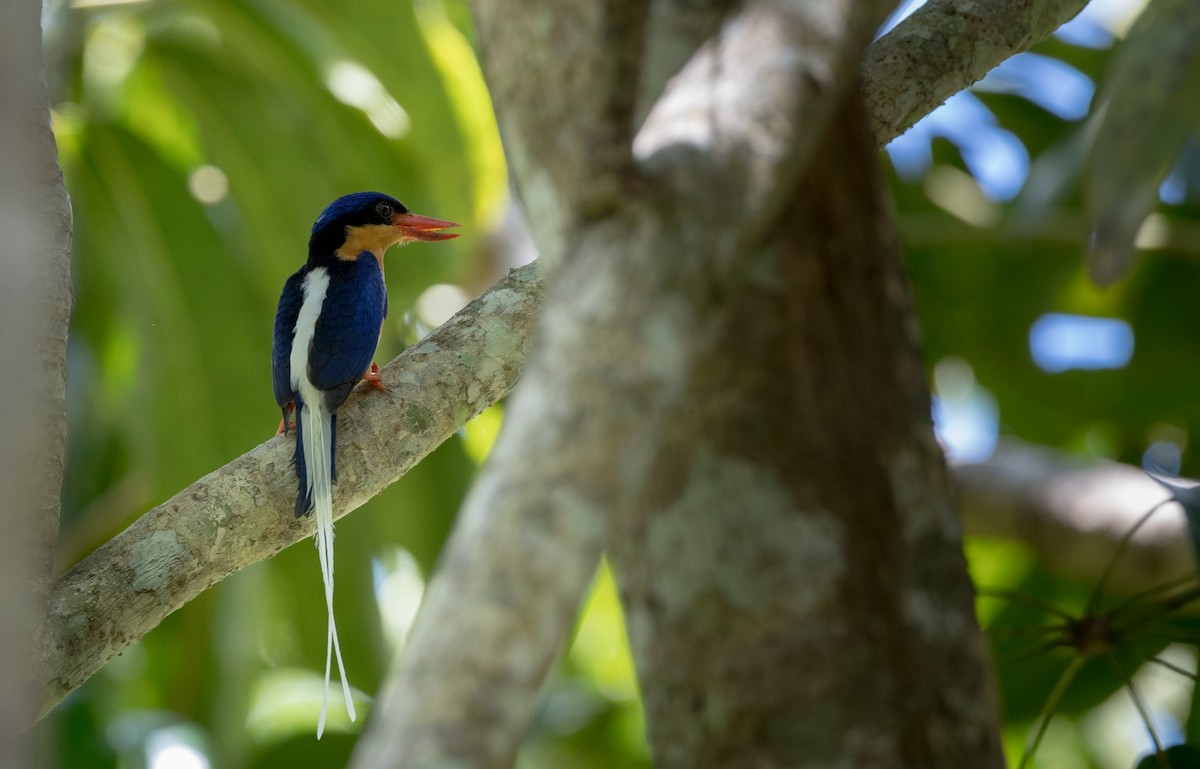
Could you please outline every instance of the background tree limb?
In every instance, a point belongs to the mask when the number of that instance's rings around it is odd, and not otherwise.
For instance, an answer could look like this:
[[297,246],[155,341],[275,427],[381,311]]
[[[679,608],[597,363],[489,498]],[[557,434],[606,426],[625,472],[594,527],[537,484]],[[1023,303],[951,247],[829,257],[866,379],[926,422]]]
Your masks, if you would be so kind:
[[70,276],[71,210],[59,165],[41,56],[41,3],[36,0],[15,0],[0,7],[0,232],[5,233],[0,246],[0,415],[0,524],[4,532],[0,547],[0,764],[18,767],[34,763],[24,732],[35,697],[39,674],[31,662],[41,647],[45,613],[53,572],[66,443],[66,347],[72,300]]
[[869,48],[863,64],[864,93],[879,143],[886,144],[952,95],[981,79],[985,74],[1011,56],[1048,37],[1085,7],[1089,0],[1018,0],[998,3],[987,0],[930,0]]
[[[1145,513],[1169,496],[1163,488],[1138,468],[1113,462],[1091,460],[1020,442],[1002,442],[993,456],[983,463],[953,465],[952,471],[959,490],[965,527],[971,535],[1010,538],[1031,545],[1041,563],[1056,573],[1084,581],[1097,579],[1115,552],[1118,542]],[[1194,557],[1187,538],[1185,520],[1178,505],[1166,505],[1139,529],[1109,581],[1117,589],[1135,593],[1195,569]]]

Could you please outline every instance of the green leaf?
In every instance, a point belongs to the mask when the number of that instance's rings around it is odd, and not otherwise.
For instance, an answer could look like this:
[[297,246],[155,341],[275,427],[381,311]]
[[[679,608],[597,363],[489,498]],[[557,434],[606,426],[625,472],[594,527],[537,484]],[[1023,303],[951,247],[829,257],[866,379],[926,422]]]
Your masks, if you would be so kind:
[[1168,748],[1160,754],[1156,753],[1149,754],[1141,759],[1136,765],[1136,769],[1200,769],[1200,748],[1186,744],[1180,744]]
[[1200,20],[1200,4],[1192,0],[1151,0],[1132,28],[1111,65],[1098,114],[1100,126],[1093,150],[1085,188],[1093,229],[1093,248],[1090,265],[1093,280],[1104,286],[1124,275],[1133,259],[1136,237],[1143,222],[1157,205],[1159,187],[1175,162],[1186,140],[1200,121]]
[[1155,472],[1149,472],[1150,476],[1170,493],[1172,497],[1184,510],[1193,547],[1193,553],[1197,559],[1198,566],[1200,566],[1200,483],[1190,479],[1175,478]]

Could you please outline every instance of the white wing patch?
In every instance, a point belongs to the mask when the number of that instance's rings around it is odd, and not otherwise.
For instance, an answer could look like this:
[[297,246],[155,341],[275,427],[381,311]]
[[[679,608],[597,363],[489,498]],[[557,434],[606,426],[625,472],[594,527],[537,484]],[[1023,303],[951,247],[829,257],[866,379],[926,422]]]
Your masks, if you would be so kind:
[[322,266],[311,270],[305,277],[302,284],[303,300],[297,318],[290,356],[291,383],[293,390],[303,395],[305,388],[317,392],[307,376],[309,348],[315,334],[315,325],[321,313],[329,282],[328,270]]

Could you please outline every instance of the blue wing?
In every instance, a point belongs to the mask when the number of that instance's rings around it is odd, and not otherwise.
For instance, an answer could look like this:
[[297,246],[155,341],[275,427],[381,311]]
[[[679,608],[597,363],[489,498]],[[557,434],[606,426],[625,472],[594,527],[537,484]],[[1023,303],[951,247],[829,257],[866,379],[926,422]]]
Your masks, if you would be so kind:
[[325,392],[326,406],[334,413],[369,367],[375,352],[386,311],[386,294],[381,267],[372,255],[364,253],[359,259],[346,265],[347,272],[330,281],[326,296],[317,322],[308,360],[308,377],[315,387]]
[[303,281],[305,270],[301,269],[286,281],[279,301],[275,320],[273,342],[273,387],[276,402],[284,412],[285,425],[288,418],[288,404],[296,398],[291,383],[290,357],[296,322],[303,302]]

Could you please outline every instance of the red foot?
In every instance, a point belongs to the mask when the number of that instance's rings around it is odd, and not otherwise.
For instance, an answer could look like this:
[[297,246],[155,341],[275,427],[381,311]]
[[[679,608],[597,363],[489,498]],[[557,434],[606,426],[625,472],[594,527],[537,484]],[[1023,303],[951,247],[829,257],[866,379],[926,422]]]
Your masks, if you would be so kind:
[[[290,430],[295,429],[296,425],[295,421],[281,419],[280,423],[277,429],[276,436],[285,434]],[[294,402],[289,402],[288,407],[289,414],[294,411]]]
[[388,392],[388,388],[383,383],[379,367],[375,362],[372,362],[368,371],[364,373],[363,380],[372,387],[382,392]]

